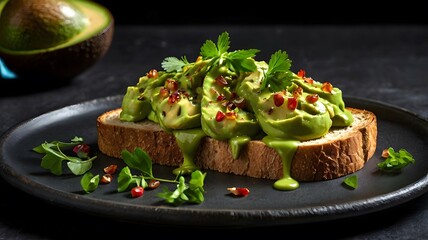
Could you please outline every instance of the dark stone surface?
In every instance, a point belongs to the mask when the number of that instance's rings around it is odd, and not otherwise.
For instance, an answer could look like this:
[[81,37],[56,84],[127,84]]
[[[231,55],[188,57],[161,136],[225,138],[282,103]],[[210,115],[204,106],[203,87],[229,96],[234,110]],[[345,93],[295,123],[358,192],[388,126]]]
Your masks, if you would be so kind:
[[[167,56],[187,56],[189,60],[196,58],[202,43],[207,39],[215,39],[223,31],[228,31],[231,36],[231,48],[257,48],[261,50],[257,58],[268,60],[271,54],[280,49],[286,50],[293,62],[292,70],[305,69],[307,74],[317,80],[331,82],[342,90],[345,96],[352,96],[378,100],[409,110],[422,118],[428,119],[428,88],[426,84],[428,80],[428,27],[421,25],[270,25],[219,25],[203,26],[197,25],[169,26],[128,26],[118,25],[116,30],[111,49],[99,63],[69,82],[45,82],[41,79],[12,80],[0,79],[0,135],[20,122],[52,110],[91,99],[125,93],[127,85],[132,85],[151,68],[160,68],[160,62]],[[130,224],[102,218],[57,207],[14,188],[0,178],[0,239],[66,239],[121,236],[141,238],[159,232],[160,236],[175,236],[188,233],[189,229]],[[204,229],[206,234],[221,237],[231,237],[253,232],[270,233],[279,232],[286,236],[312,237],[336,239],[428,239],[428,195],[426,194],[411,201],[384,211],[358,217],[320,223],[264,228],[221,230]]]

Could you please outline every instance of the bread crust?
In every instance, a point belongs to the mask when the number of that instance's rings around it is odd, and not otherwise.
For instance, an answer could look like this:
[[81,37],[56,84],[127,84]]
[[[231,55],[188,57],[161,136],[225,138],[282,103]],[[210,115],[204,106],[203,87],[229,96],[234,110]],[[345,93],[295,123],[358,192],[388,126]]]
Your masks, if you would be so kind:
[[[355,121],[350,127],[331,129],[327,135],[321,138],[300,143],[291,162],[291,175],[295,180],[304,182],[309,181],[316,181],[333,179],[353,173],[364,167],[365,163],[372,157],[376,149],[377,137],[377,120],[375,114],[369,111],[355,108],[347,108],[353,114]],[[151,156],[153,163],[170,166],[180,166],[183,160],[182,153],[173,135],[165,131],[156,123],[149,121],[144,121],[137,123],[119,121],[120,107],[102,114],[97,118],[98,140],[99,151],[109,156],[119,158],[122,150],[132,151],[137,147],[141,147]],[[239,175],[276,180],[283,176],[282,160],[274,149],[269,147],[259,140],[252,140],[243,148],[238,159],[233,159],[229,143],[208,137],[204,137],[198,150],[194,163],[201,168]]]

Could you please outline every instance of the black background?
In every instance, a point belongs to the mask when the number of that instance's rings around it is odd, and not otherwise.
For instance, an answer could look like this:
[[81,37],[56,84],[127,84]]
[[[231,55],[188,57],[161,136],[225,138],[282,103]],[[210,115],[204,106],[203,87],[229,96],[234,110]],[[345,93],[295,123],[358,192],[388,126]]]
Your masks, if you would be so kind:
[[[376,100],[407,109],[424,119],[428,119],[427,71],[428,61],[428,43],[427,8],[422,0],[415,4],[408,1],[386,4],[345,1],[335,4],[284,1],[280,3],[263,2],[264,5],[236,4],[229,2],[198,1],[198,3],[124,0],[95,0],[111,10],[116,22],[114,40],[106,56],[93,67],[69,82],[55,82],[8,80],[0,79],[0,136],[5,136],[15,125],[50,111],[86,101],[124,93],[127,86],[132,85],[149,69],[158,64],[167,56],[196,56],[203,40],[216,38],[220,32],[226,30],[231,33],[233,47],[261,49],[260,59],[267,59],[272,52],[279,49],[287,50],[296,70],[303,67],[314,79],[333,81],[346,95]],[[298,236],[303,239],[353,239],[357,240],[376,239],[428,239],[428,194],[394,207],[362,216],[310,224],[300,224],[267,228],[201,229],[201,235],[196,229],[125,223],[114,219],[107,219],[53,204],[13,186],[0,177],[0,239],[32,240],[37,239],[110,239],[117,236],[122,239],[136,239],[152,237],[200,237],[211,236],[221,239],[228,236],[243,240],[246,236],[275,233],[285,237]]]
[[195,2],[183,1],[174,1],[170,2],[154,1],[114,0],[94,0],[109,9],[115,18],[117,24],[137,24],[158,25],[167,24],[171,25],[192,24],[204,24],[208,25],[221,24],[331,24],[339,25],[380,24],[428,24],[427,12],[428,6],[424,1],[389,1],[379,3],[375,1],[279,1],[243,1],[239,2],[229,1],[199,1]]

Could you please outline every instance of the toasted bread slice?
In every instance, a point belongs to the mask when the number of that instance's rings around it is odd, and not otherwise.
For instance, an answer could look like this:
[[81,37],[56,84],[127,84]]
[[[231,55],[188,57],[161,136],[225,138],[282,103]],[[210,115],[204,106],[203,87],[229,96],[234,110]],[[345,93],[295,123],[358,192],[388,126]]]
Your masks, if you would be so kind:
[[[362,168],[375,152],[377,140],[377,120],[375,114],[369,111],[355,108],[347,108],[353,114],[354,120],[352,126],[340,128],[332,128],[323,138],[300,142],[291,164],[291,176],[298,181],[316,181],[332,179],[351,174]],[[151,156],[153,163],[170,166],[180,166],[183,160],[182,153],[173,135],[165,131],[157,124],[148,120],[136,123],[120,121],[119,116],[122,109],[118,108],[104,113],[97,118],[98,138],[98,145],[101,152],[112,157],[120,158],[122,150],[132,151],[139,146]],[[195,159],[195,164],[203,169],[209,169],[225,173],[229,173],[257,178],[274,179],[280,179],[283,174],[281,159],[275,150],[267,146],[260,140],[252,140],[242,149],[238,159],[233,159],[228,141],[217,140],[209,137],[205,137],[202,141]]]

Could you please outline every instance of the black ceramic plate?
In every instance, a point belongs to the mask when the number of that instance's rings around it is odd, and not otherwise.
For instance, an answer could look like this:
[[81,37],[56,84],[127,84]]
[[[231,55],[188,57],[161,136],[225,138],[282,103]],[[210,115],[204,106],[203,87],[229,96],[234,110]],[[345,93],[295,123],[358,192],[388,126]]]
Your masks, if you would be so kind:
[[[84,194],[80,186],[80,177],[69,174],[55,176],[40,167],[41,156],[30,149],[46,141],[60,140],[68,141],[76,135],[84,138],[96,152],[98,158],[90,172],[102,175],[102,169],[112,162],[123,166],[118,159],[110,158],[98,152],[96,141],[97,140],[96,119],[98,115],[106,111],[120,106],[122,96],[115,96],[82,103],[47,113],[18,125],[6,133],[1,140],[1,150],[0,173],[11,185],[53,204],[109,218],[140,223],[178,225],[183,222],[187,225],[223,227],[247,226],[267,226],[314,222],[356,216],[383,210],[404,203],[425,193],[428,189],[428,121],[406,110],[379,102],[355,98],[345,98],[347,106],[367,109],[373,111],[378,116],[378,144],[377,151],[364,168],[356,173],[359,179],[359,187],[353,191],[343,186],[343,178],[320,182],[302,183],[298,189],[293,191],[277,191],[272,188],[273,181],[257,179],[207,171],[205,182],[205,200],[202,204],[192,205],[171,206],[164,203],[156,195],[162,188],[145,192],[142,198],[131,198],[128,192],[118,193],[116,189],[117,185],[115,181],[107,185],[100,185],[93,193]],[[387,147],[404,148],[414,155],[416,163],[407,167],[400,174],[382,174],[377,169],[377,163],[381,161],[381,151]],[[248,187],[251,192],[247,197],[239,198],[231,196],[226,188],[234,186]],[[155,165],[153,171],[155,176],[173,178],[171,172],[172,168]],[[174,185],[162,184],[172,189]]]

